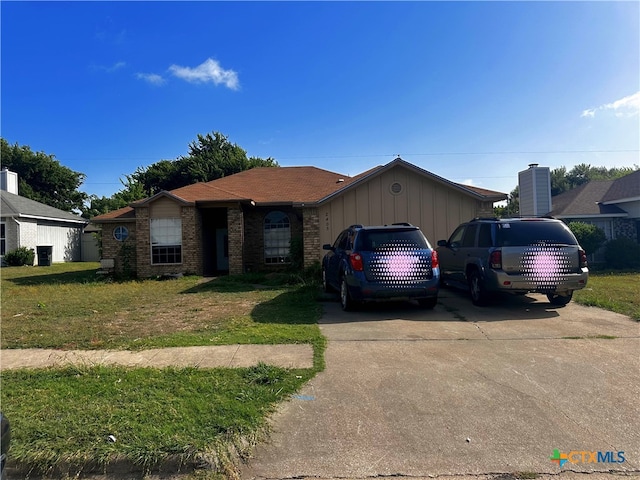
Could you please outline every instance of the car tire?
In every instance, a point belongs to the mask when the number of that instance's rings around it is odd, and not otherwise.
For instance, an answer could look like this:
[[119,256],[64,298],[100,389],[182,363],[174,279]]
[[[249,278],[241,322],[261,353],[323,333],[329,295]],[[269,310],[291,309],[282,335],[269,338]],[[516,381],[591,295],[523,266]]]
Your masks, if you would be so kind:
[[552,294],[547,294],[547,297],[549,301],[552,305],[559,306],[565,306],[571,301],[573,292],[569,292],[569,294],[567,295],[562,295],[554,293]]
[[473,270],[469,276],[469,287],[471,299],[473,304],[477,306],[484,306],[488,304],[489,298],[488,292],[486,290],[479,272],[477,270]]
[[419,306],[425,309],[432,309],[436,306],[437,302],[437,297],[430,297],[432,298],[419,299],[418,302]]
[[326,271],[323,267],[322,272],[322,287],[324,292],[326,293],[330,293],[332,289],[331,288],[327,281],[326,272]]
[[355,302],[352,298],[349,292],[348,286],[345,277],[342,277],[341,281],[340,296],[340,300],[341,306],[344,311],[353,311],[355,308]]

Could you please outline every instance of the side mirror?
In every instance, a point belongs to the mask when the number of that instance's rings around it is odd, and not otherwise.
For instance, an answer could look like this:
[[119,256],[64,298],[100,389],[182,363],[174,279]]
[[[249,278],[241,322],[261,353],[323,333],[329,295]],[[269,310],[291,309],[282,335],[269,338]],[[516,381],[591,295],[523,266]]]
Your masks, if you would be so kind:
[[323,248],[323,250],[335,251],[335,250],[331,244],[324,244],[322,248]]
[[438,239],[437,246],[442,247],[446,247],[448,243],[447,240],[439,240]]

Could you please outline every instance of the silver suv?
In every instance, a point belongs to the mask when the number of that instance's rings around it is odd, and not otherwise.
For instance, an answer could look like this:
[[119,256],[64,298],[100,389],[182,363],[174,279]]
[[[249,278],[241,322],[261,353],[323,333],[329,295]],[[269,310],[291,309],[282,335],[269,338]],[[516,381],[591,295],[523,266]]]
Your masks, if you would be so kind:
[[485,219],[479,218],[458,226],[449,239],[438,241],[437,251],[440,264],[441,281],[445,284],[469,289],[474,305],[485,305],[494,293],[503,292],[522,294],[530,292],[545,293],[552,304],[561,306],[570,302],[573,292],[586,286],[588,279],[588,272],[586,255],[569,228],[561,221],[549,218],[533,218]]

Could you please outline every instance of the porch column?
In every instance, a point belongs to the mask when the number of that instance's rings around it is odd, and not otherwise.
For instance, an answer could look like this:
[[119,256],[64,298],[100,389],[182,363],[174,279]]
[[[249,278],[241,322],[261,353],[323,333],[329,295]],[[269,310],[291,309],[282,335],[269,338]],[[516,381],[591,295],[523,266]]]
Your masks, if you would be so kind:
[[304,266],[305,268],[311,266],[314,262],[318,262],[320,258],[320,251],[319,214],[317,208],[304,208],[303,213],[303,222]]
[[244,216],[240,206],[237,207],[228,207],[227,212],[228,238],[229,250],[229,274],[243,274],[244,223]]

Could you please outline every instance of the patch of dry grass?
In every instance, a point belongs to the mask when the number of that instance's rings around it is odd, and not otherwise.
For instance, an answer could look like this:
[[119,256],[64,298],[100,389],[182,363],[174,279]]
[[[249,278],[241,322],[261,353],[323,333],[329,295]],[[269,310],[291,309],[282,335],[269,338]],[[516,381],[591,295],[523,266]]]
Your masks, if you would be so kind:
[[[141,348],[170,345],[232,343],[271,343],[276,341],[305,342],[300,330],[301,324],[308,329],[317,329],[315,309],[319,308],[310,301],[310,310],[301,313],[302,318],[282,322],[277,319],[285,315],[286,302],[282,304],[283,310],[275,310],[273,325],[267,328],[268,322],[256,315],[257,309],[291,295],[295,287],[256,288],[242,283],[231,284],[222,279],[204,279],[200,277],[186,277],[175,280],[160,281],[156,280],[109,282],[96,276],[97,264],[55,264],[50,267],[10,267],[2,269],[2,348],[60,348],[64,349]],[[242,337],[248,330],[252,333],[243,341]],[[309,331],[310,337],[317,338],[317,333]]]

